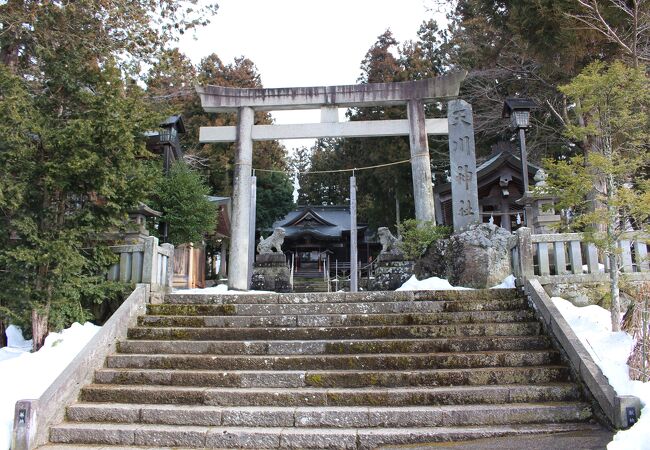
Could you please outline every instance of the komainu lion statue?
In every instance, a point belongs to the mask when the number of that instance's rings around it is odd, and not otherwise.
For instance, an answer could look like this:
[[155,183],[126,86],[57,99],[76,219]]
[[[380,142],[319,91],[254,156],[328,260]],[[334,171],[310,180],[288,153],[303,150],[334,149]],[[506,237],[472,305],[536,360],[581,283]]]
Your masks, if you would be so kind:
[[260,236],[260,241],[257,246],[257,252],[260,254],[282,253],[282,245],[284,241],[285,235],[285,230],[280,227],[274,229],[274,231],[268,238],[264,239]]
[[381,227],[377,230],[382,249],[380,254],[386,254],[398,256],[403,256],[403,252],[400,247],[401,240],[392,235],[391,231],[386,227]]

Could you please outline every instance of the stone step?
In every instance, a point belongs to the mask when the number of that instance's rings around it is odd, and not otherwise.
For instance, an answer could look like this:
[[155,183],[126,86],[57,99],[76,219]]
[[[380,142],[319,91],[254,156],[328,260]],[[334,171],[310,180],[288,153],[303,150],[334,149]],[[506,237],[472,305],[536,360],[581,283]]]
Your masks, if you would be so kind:
[[74,422],[134,423],[201,426],[272,427],[316,427],[339,428],[392,427],[418,427],[523,424],[551,422],[559,423],[587,420],[591,415],[591,408],[587,403],[575,402],[547,403],[524,403],[517,404],[399,407],[235,407],[171,405],[83,403],[74,404],[67,408],[67,420]]
[[342,388],[375,386],[380,387],[493,385],[545,383],[558,382],[568,379],[568,369],[564,366],[548,365],[544,366],[475,368],[467,369],[444,369],[397,371],[380,370],[370,371],[334,371],[318,370],[296,371],[225,371],[147,369],[99,369],[95,375],[95,384],[145,385],[150,384],[173,386],[216,387],[283,387],[338,387]]
[[185,294],[180,291],[165,296],[165,302],[173,304],[290,304],[335,303],[414,301],[468,301],[472,302],[496,300],[514,300],[522,297],[515,289],[482,289],[476,290],[417,291],[371,291],[354,293],[344,292],[320,293],[290,293],[284,294],[280,293],[266,294],[248,293],[239,295],[207,294]]
[[404,370],[483,367],[504,367],[553,364],[559,360],[559,353],[554,350],[528,350],[524,351],[500,351],[461,353],[368,354],[346,355],[278,355],[274,356],[260,355],[173,355],[119,354],[109,355],[106,360],[106,367],[111,368],[183,369],[219,370],[309,370],[315,368],[326,370]]
[[550,341],[547,336],[534,335],[532,336],[502,336],[460,337],[437,339],[387,339],[288,341],[283,340],[267,341],[201,341],[127,340],[118,343],[118,353],[159,354],[215,354],[248,355],[333,354],[414,353],[491,351],[489,350],[537,350],[550,348]]
[[375,314],[429,312],[493,311],[500,311],[521,309],[528,307],[523,299],[512,299],[510,300],[463,301],[440,301],[436,300],[355,302],[347,303],[313,303],[301,304],[297,303],[281,304],[174,304],[168,303],[147,305],[147,314],[158,315],[205,315],[209,316],[224,315],[241,315],[245,316],[330,314]]
[[452,386],[440,387],[376,388],[217,388],[191,387],[108,385],[91,384],[81,389],[80,401],[88,402],[135,403],[158,404],[181,404],[235,406],[375,406],[380,405],[403,406],[522,403],[576,401],[580,399],[579,387],[572,383],[549,383],[532,385]]
[[534,313],[529,310],[515,310],[511,311],[481,311],[459,312],[413,313],[381,314],[349,314],[291,315],[252,316],[166,316],[150,315],[138,317],[138,326],[169,327],[212,327],[231,328],[254,327],[322,327],[345,326],[398,325],[444,325],[466,323],[496,323],[530,321],[534,319]]
[[486,336],[538,335],[541,329],[539,322],[461,324],[444,325],[390,326],[325,327],[311,328],[312,327],[290,328],[277,327],[267,328],[235,328],[155,327],[135,327],[128,330],[128,339],[165,340],[271,340],[279,339],[292,340],[354,339],[442,338],[447,337]]
[[49,450],[71,448],[75,444],[110,446],[165,449],[163,448],[249,448],[262,449],[266,448],[341,449],[375,449],[384,445],[461,441],[499,436],[568,432],[586,432],[599,430],[601,426],[580,422],[454,427],[424,427],[374,428],[339,428],[335,429],[284,427],[208,427],[148,424],[67,423],[53,427],[49,435],[52,442],[66,446],[50,445],[42,448]]

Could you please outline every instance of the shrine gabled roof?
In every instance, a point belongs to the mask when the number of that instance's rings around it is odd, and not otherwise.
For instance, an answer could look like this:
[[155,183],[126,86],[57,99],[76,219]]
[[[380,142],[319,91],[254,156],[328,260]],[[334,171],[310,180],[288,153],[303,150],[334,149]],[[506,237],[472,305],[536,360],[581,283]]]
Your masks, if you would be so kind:
[[[329,240],[341,238],[343,234],[350,232],[350,212],[348,206],[304,206],[290,212],[282,219],[273,223],[273,228],[280,227],[285,228],[286,238],[294,238],[309,235],[321,239]],[[361,231],[368,227],[364,224],[358,224],[357,229]]]
[[[481,181],[505,166],[509,166],[515,169],[515,174],[520,175],[521,169],[521,160],[519,156],[508,151],[500,151],[479,165],[477,167],[477,177],[480,186]],[[451,182],[446,182],[434,186],[434,192],[442,194],[447,193],[451,191]],[[529,176],[532,178],[541,167],[529,162],[528,167]]]
[[[326,219],[323,215],[314,210],[314,207],[308,206],[301,211],[297,211],[299,213],[280,226],[284,227],[297,226],[302,222],[308,221],[317,223],[321,225],[333,227],[337,226],[336,224],[332,223]],[[349,210],[348,212],[348,218],[349,216]]]

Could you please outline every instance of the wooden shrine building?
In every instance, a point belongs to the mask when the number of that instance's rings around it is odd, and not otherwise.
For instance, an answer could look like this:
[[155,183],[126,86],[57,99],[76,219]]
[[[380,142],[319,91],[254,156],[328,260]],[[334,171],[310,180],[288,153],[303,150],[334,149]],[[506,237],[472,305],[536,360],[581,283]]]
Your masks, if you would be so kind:
[[[337,268],[341,271],[349,270],[350,264],[350,206],[302,206],[290,212],[282,219],[273,224],[273,229],[280,227],[284,228],[286,233],[283,248],[284,252],[288,257],[289,262],[293,258],[296,274],[305,276],[322,274],[326,262],[332,273]],[[380,247],[372,237],[366,224],[357,224],[357,240],[358,258],[362,265],[368,263],[373,255],[378,254]]]
[[[492,155],[484,162],[477,167],[477,176],[479,211],[482,222],[486,223],[492,219],[494,223],[512,232],[524,223],[524,205],[516,201],[522,198],[524,192],[521,173],[521,161],[516,146],[510,143],[501,143],[493,147]],[[451,226],[453,222],[452,215],[452,201],[451,182],[434,186],[434,195],[436,218],[438,224]],[[529,163],[528,168],[529,178],[531,182],[540,167]]]

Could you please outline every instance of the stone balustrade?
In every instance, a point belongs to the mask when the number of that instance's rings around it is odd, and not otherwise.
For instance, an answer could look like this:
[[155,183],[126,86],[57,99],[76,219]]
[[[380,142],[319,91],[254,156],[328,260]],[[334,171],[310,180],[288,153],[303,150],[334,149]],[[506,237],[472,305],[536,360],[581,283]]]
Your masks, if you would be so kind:
[[[531,234],[530,228],[520,228],[512,238],[509,244],[513,273],[519,279],[538,279],[541,284],[558,283],[585,283],[605,281],[609,279],[610,268],[608,260],[595,244],[586,240],[583,233],[544,234]],[[639,232],[625,232],[617,242],[619,252],[620,269],[631,281],[650,280],[650,261],[648,257],[648,246],[650,236]]]
[[173,257],[174,249],[173,245],[167,243],[159,245],[157,237],[146,237],[143,243],[114,246],[110,247],[113,252],[120,255],[120,261],[109,269],[108,280],[130,283],[142,283],[151,285],[151,291],[171,289],[173,279]]

